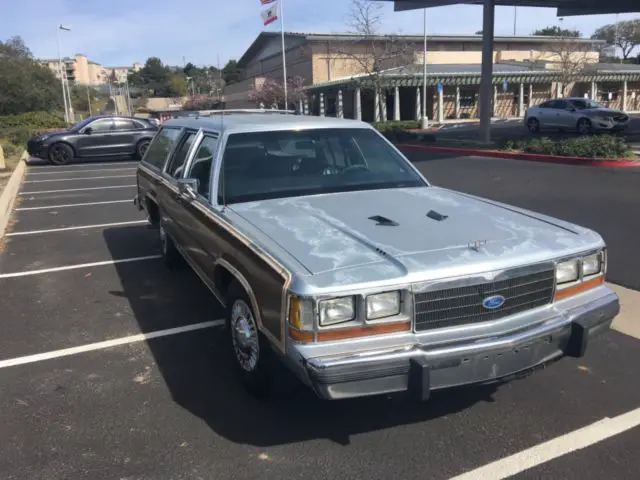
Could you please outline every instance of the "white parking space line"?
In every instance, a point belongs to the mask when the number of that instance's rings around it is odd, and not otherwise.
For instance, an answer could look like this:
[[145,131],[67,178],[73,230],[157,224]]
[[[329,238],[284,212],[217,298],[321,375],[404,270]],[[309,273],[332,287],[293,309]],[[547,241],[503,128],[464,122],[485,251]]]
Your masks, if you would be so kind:
[[31,183],[57,182],[70,181],[77,181],[105,179],[120,178],[128,178],[135,177],[135,174],[130,174],[128,175],[101,176],[91,177],[87,177],[65,178],[49,179],[39,180],[29,180],[22,182],[26,184]]
[[37,362],[109,348],[122,345],[145,341],[156,338],[168,336],[215,327],[223,326],[225,319],[218,319],[210,321],[189,325],[140,334],[99,342],[58,350],[37,354],[4,360],[0,361],[0,369],[4,368],[11,367]]
[[101,162],[96,162],[73,164],[69,164],[62,166],[51,165],[47,165],[33,166],[33,168],[38,170],[43,169],[52,170],[72,168],[73,169],[81,169],[95,167],[120,167],[128,165],[136,165],[140,162],[133,160],[131,161],[120,161],[111,163]]
[[[30,169],[26,172],[28,176],[43,175],[50,175],[70,173],[79,173],[78,170],[62,170],[52,169],[52,171],[46,172],[37,172],[31,173]],[[130,167],[126,168],[116,168],[96,169],[92,170],[90,169],[81,171],[82,174],[89,172],[103,172],[126,171],[135,171],[137,167]],[[82,176],[77,178],[83,178]]]
[[106,189],[125,188],[129,188],[136,187],[136,184],[130,184],[128,185],[105,186],[95,187],[91,187],[70,189],[48,190],[41,191],[21,192],[20,191],[19,195],[34,195],[39,194],[58,193],[79,191],[100,190]]
[[5,273],[0,273],[0,279],[12,278],[36,275],[52,273],[71,270],[119,264],[160,259],[162,255],[148,255],[150,256],[133,257],[121,259],[114,259],[103,261],[80,264],[71,265],[34,270],[28,270],[19,272]]
[[140,224],[147,223],[147,220],[136,220],[134,221],[118,222],[110,223],[65,227],[50,229],[38,230],[24,231],[12,232],[5,234],[6,237],[15,236],[29,235],[51,233],[66,231],[77,230],[81,230],[95,228],[101,228],[117,226],[130,225]]
[[612,418],[606,418],[585,427],[555,438],[510,456],[501,459],[476,469],[455,477],[449,480],[469,480],[504,479],[575,451],[580,450],[636,427],[640,426],[640,408],[628,412]]
[[79,207],[87,206],[102,205],[124,203],[133,203],[133,199],[128,199],[124,200],[103,201],[95,202],[91,202],[72,204],[52,205],[33,207],[19,207],[14,209],[14,211],[21,211],[44,210],[54,210],[62,208]]

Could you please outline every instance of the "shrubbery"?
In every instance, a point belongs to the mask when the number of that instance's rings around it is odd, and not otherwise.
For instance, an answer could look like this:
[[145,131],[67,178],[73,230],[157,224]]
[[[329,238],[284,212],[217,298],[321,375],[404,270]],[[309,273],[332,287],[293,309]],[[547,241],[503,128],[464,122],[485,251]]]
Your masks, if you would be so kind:
[[18,155],[26,148],[26,144],[30,137],[36,134],[47,130],[65,128],[64,118],[56,114],[49,112],[29,112],[21,114],[0,116],[0,141],[2,145],[6,156],[10,156],[13,152]]
[[613,159],[635,157],[623,138],[610,135],[590,135],[580,137],[557,139],[553,139],[546,137],[511,140],[505,141],[501,148],[503,150],[552,155],[597,158],[604,158]]

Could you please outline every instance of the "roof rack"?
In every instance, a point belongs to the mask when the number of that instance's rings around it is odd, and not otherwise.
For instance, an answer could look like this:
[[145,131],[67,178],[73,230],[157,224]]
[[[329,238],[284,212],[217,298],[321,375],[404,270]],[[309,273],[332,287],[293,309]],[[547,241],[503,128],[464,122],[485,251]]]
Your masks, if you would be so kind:
[[233,109],[211,110],[202,116],[224,115],[228,114],[239,113],[244,114],[248,113],[265,114],[298,114],[297,110],[273,109]]

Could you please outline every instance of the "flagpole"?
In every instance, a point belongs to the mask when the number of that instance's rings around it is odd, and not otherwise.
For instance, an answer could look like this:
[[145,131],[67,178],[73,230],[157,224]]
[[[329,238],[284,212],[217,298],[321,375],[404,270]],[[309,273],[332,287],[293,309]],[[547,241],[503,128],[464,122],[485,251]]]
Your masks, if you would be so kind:
[[285,110],[288,110],[288,99],[287,76],[286,62],[285,41],[284,27],[283,16],[283,0],[279,0],[279,13],[281,29],[282,56],[283,68],[283,78],[284,92],[285,106]]

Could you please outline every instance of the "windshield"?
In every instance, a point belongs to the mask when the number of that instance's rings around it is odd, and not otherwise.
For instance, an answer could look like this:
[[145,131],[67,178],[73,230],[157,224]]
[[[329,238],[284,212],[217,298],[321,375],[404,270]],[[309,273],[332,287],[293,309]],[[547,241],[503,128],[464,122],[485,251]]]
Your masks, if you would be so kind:
[[76,131],[82,128],[95,119],[93,118],[95,117],[89,117],[85,119],[78,122],[71,127],[70,130]]
[[425,182],[397,152],[374,130],[341,128],[337,129],[323,129],[259,132],[233,134],[229,136],[223,160],[223,168],[219,179],[218,203],[227,204],[285,197],[365,190],[428,186]]
[[570,104],[571,103],[578,109],[590,109],[605,108],[600,104],[592,100],[587,99],[583,100],[581,99],[579,100],[570,100]]

